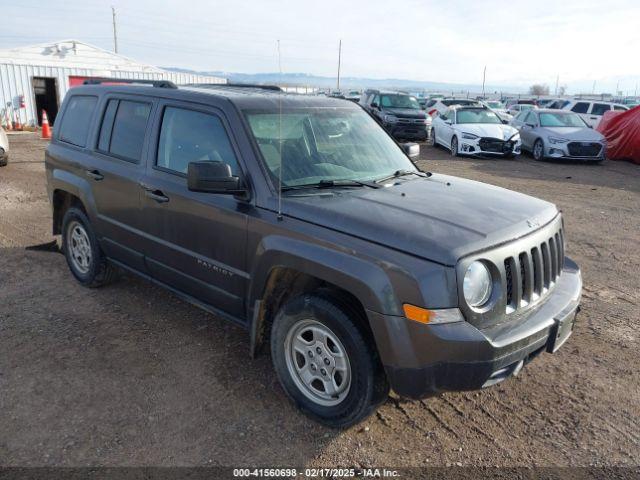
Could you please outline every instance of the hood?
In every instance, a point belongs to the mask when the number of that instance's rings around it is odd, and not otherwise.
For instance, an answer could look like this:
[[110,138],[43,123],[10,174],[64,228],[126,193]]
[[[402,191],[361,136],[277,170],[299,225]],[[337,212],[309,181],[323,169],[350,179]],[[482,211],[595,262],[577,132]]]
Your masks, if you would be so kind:
[[576,141],[591,141],[596,142],[604,140],[604,136],[595,130],[587,127],[541,127],[541,130],[548,135],[554,136]]
[[533,227],[544,226],[559,213],[554,205],[542,200],[495,186],[445,175],[434,174],[430,177],[400,179],[391,187],[375,189],[337,189],[327,196],[314,194],[282,197],[286,215],[398,250],[403,252],[446,265],[455,265],[460,258],[477,251],[517,238],[531,232]]
[[503,140],[507,140],[519,131],[510,125],[502,124],[457,124],[455,129],[461,132],[467,132],[483,137],[497,138]]
[[413,109],[405,108],[388,108],[384,107],[383,110],[385,114],[395,115],[400,118],[417,118],[422,119],[426,118],[426,113],[422,110]]

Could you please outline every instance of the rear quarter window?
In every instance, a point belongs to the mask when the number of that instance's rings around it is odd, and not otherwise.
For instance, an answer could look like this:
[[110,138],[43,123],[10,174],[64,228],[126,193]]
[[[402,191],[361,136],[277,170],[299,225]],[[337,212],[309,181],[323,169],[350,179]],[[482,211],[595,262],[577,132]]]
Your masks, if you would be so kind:
[[59,139],[64,142],[80,147],[86,147],[88,134],[90,125],[97,103],[97,96],[75,95],[70,98],[63,117],[60,128]]
[[588,110],[590,105],[588,102],[577,102],[570,110],[576,113],[581,113],[585,114]]

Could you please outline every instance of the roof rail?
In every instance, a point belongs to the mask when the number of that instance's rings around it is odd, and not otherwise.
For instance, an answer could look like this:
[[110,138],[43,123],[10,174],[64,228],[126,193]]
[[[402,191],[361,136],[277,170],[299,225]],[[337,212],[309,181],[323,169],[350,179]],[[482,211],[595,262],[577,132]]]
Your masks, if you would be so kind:
[[105,83],[122,84],[134,84],[151,85],[157,88],[165,88],[176,89],[178,88],[176,84],[168,80],[158,80],[136,79],[108,78],[109,77],[96,77],[87,79],[82,83],[85,85],[97,85]]
[[223,88],[227,87],[238,88],[246,88],[261,89],[265,90],[283,92],[282,88],[276,85],[251,84],[247,83],[196,83],[192,84],[187,85],[192,87],[209,88]]

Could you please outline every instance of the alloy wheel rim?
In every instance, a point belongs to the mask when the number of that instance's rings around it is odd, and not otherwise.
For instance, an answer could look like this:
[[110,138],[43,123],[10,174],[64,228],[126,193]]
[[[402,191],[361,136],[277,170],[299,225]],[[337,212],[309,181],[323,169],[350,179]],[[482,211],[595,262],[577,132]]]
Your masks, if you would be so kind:
[[542,155],[542,145],[540,141],[537,141],[534,147],[534,156],[536,159],[540,159]]
[[91,246],[88,235],[83,225],[76,221],[73,221],[68,228],[68,232],[67,247],[70,255],[69,255],[75,269],[82,274],[86,274],[90,268],[92,257],[92,253]]
[[287,367],[291,377],[299,390],[309,399],[315,403],[324,406],[334,406],[342,402],[349,393],[352,379],[350,362],[345,348],[336,335],[325,325],[315,320],[306,319],[298,322],[291,327],[285,340],[285,355]]

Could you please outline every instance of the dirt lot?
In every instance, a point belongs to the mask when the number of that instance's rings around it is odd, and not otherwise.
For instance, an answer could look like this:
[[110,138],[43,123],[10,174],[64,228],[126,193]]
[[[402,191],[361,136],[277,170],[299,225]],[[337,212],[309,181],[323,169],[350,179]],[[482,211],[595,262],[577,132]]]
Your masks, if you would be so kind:
[[307,420],[288,403],[265,356],[253,361],[248,358],[248,337],[244,331],[181,301],[168,292],[130,276],[105,289],[85,290],[73,280],[61,254],[24,248],[52,241],[42,162],[45,143],[31,135],[11,136],[12,156],[8,167],[0,169],[0,465],[134,465],[391,466],[458,465],[544,466],[555,465],[638,465],[640,461],[640,390],[638,326],[640,315],[640,168],[627,163],[607,162],[601,165],[538,163],[526,157],[515,160],[452,160],[445,151],[423,147],[421,167],[483,181],[532,194],[556,203],[565,213],[569,254],[582,266],[585,284],[583,307],[573,338],[555,355],[543,354],[517,377],[484,392],[454,393],[418,402],[391,397],[375,416],[347,431],[332,431]]

